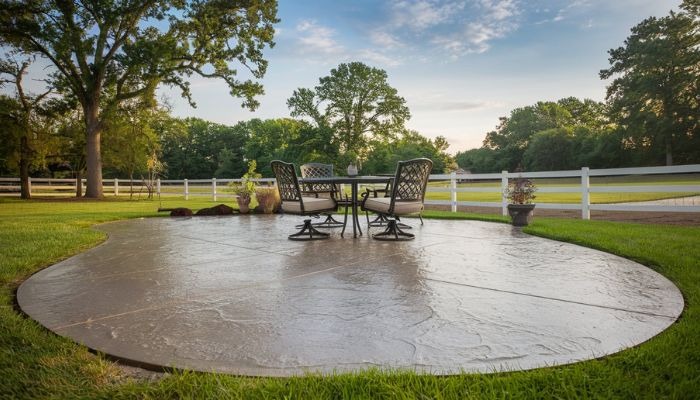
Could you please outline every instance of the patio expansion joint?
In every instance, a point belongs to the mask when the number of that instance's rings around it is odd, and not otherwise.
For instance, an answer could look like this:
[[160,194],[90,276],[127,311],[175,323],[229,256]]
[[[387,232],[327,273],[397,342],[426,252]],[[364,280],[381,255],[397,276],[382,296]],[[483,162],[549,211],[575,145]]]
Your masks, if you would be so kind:
[[609,306],[598,304],[589,303],[573,300],[540,295],[534,294],[501,289],[449,281],[432,278],[423,278],[427,280],[450,285],[468,287],[496,292],[536,298],[554,301],[606,309],[631,313],[643,315],[670,319],[674,320],[678,317],[645,311],[633,310],[620,307]]
[[187,236],[183,235],[176,235],[182,238],[190,240],[197,241],[224,246],[235,248],[248,250],[253,251],[257,251],[261,253],[269,254],[273,254],[287,256],[294,256],[285,253],[282,251],[287,251],[288,249],[277,251],[273,251],[257,248],[248,247],[244,246],[227,243],[223,243],[215,241],[194,237]]

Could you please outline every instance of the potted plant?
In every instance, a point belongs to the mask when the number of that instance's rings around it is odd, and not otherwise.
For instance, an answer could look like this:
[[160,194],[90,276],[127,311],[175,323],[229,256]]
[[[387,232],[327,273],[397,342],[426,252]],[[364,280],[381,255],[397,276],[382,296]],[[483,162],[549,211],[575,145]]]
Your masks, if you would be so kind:
[[505,195],[509,201],[507,208],[514,226],[524,226],[528,225],[532,218],[533,212],[535,205],[533,201],[536,197],[534,194],[537,189],[535,185],[530,179],[519,177],[509,182]]
[[255,192],[255,184],[252,180],[261,177],[260,173],[255,172],[256,164],[255,159],[248,162],[248,171],[242,177],[240,183],[231,183],[230,185],[237,196],[237,201],[240,213],[248,213],[250,210],[250,203],[252,196]]
[[255,188],[255,194],[259,209],[266,214],[270,214],[275,212],[279,208],[281,201],[277,187],[261,187],[263,186]]

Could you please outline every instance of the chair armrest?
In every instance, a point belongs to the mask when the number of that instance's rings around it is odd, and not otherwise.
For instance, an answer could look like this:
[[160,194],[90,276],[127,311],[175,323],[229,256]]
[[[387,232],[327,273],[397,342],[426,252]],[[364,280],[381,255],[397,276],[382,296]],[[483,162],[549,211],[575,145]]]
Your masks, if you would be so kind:
[[373,191],[372,189],[373,195],[373,197],[377,198],[379,193],[384,193],[384,196],[382,197],[389,197],[388,194],[389,194],[389,190],[383,189],[374,189]]
[[376,194],[376,192],[369,188],[366,188],[366,191],[360,194],[362,200],[361,200],[360,204],[361,210],[364,210],[364,206],[366,201],[369,197],[372,192],[375,192],[375,196],[373,197],[377,197]]

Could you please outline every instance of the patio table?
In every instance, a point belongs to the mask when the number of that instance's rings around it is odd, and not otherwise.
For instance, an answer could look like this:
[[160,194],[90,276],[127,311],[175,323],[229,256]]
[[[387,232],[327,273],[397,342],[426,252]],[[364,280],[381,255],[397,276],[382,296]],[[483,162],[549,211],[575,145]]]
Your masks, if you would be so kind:
[[[353,237],[357,239],[358,231],[361,236],[363,234],[359,224],[358,209],[358,190],[359,184],[389,183],[393,179],[393,175],[391,176],[338,176],[328,177],[306,178],[300,179],[300,182],[307,183],[320,183],[343,184],[351,184],[351,210],[353,226]],[[345,230],[345,226],[344,226],[340,236],[343,237]]]

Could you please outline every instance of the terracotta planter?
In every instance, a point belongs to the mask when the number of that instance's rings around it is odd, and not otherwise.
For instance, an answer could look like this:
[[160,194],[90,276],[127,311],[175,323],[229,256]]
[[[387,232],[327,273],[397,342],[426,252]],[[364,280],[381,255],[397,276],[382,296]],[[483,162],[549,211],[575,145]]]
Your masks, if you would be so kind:
[[531,222],[534,208],[535,208],[535,204],[509,204],[507,207],[510,216],[512,220],[512,226],[527,226]]
[[239,212],[243,214],[248,213],[249,213],[250,209],[249,205],[250,203],[250,199],[243,200],[240,197],[236,199],[239,207]]

